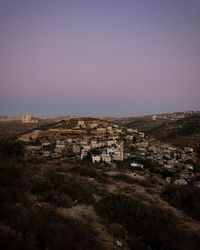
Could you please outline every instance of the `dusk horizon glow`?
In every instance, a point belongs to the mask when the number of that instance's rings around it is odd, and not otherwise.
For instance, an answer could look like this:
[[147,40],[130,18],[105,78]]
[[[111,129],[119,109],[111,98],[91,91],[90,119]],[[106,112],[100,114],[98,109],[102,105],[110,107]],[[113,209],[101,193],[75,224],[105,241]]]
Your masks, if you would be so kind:
[[123,115],[142,115],[189,110],[200,110],[200,5],[200,1],[194,0],[188,1],[184,0],[164,1],[155,0],[149,1],[112,0],[108,1],[88,0],[82,1],[78,0],[68,1],[61,0],[53,1],[31,1],[27,0],[11,1],[1,0],[0,6],[0,114],[12,114],[28,112],[44,115]]

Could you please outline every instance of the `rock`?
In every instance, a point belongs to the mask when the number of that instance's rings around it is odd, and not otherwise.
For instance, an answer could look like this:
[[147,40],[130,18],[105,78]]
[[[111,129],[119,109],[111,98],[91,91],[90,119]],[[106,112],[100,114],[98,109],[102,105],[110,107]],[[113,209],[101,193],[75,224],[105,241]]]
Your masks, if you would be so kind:
[[117,240],[116,242],[116,246],[121,247],[122,245],[122,243],[121,242]]

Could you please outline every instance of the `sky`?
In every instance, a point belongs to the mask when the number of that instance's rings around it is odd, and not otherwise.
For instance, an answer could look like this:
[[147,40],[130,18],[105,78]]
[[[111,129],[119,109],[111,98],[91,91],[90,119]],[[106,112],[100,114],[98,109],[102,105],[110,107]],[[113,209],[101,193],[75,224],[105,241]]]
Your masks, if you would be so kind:
[[9,114],[20,114],[26,112],[43,115],[134,115],[139,115],[187,110],[200,110],[200,0],[77,0],[0,0],[0,115]]

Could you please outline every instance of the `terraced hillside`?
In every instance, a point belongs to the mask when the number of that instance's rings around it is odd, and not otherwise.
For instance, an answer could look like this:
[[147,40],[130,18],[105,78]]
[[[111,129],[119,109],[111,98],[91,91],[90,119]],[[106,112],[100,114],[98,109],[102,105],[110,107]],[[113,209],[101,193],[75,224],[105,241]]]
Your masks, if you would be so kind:
[[198,112],[191,113],[184,114],[185,118],[173,119],[171,118],[171,114],[164,114],[165,119],[158,119],[162,115],[158,115],[157,119],[153,120],[152,116],[136,117],[129,117],[112,120],[119,124],[130,128],[137,129],[142,132],[151,137],[163,142],[170,143],[177,146],[190,146],[196,149],[200,147],[200,113]]
[[200,147],[200,116],[199,114],[195,114],[195,115],[175,121],[157,126],[147,131],[146,134],[159,140],[164,142],[168,142],[178,146],[190,146],[196,148],[196,149]]

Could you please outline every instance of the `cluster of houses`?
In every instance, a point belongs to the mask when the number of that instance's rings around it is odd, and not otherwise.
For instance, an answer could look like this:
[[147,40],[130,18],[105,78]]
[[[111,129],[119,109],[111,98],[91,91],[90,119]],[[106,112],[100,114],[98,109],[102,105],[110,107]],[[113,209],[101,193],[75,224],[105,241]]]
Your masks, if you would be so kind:
[[[67,126],[57,126],[44,131],[40,130],[34,130],[27,134],[22,135],[18,139],[26,143],[27,157],[33,156],[58,158],[63,157],[72,157],[76,159],[82,160],[90,155],[92,162],[104,162],[109,163],[112,161],[124,161],[123,150],[123,139],[124,135],[127,131],[123,129],[117,125],[108,123],[108,122],[100,120],[78,120],[71,127]],[[129,133],[133,131],[129,129]]]
[[177,112],[165,114],[154,115],[152,116],[152,120],[170,120],[172,121],[184,118],[196,112],[192,111],[186,111],[184,112]]
[[92,162],[98,162],[98,163],[102,161],[102,162],[106,162],[106,163],[110,164],[111,161],[123,161],[123,143],[119,144],[116,144],[111,147],[108,147],[104,148],[100,154],[93,154],[92,157]]
[[[170,174],[171,173],[179,171],[179,178],[173,181],[176,184],[181,185],[185,185],[192,181],[198,181],[194,172],[194,168],[192,163],[195,159],[196,156],[192,147],[184,147],[183,149],[170,146],[170,145],[149,140],[144,141],[142,142],[133,144],[134,148],[133,154],[128,154],[129,157],[135,157],[139,159],[149,160],[159,166],[159,169],[166,169],[165,174],[168,170]],[[143,168],[144,165],[133,162],[130,167],[136,167]],[[169,175],[165,179],[167,183],[171,183],[172,179]]]
[[[59,124],[44,130],[34,130],[30,133],[20,136],[19,140],[25,142],[26,146],[27,157],[36,157],[45,158],[49,157],[54,159],[71,159],[82,160],[87,159],[95,163],[105,162],[109,164],[113,161],[122,161],[128,159],[132,160],[130,167],[142,169],[146,167],[140,162],[135,161],[134,159],[148,160],[156,163],[160,168],[172,171],[178,169],[180,170],[180,183],[185,183],[194,178],[192,160],[195,156],[192,147],[184,147],[184,149],[176,148],[145,137],[145,134],[133,129],[121,127],[115,124],[102,120],[93,119],[81,120],[73,119],[72,121]],[[171,182],[170,177],[166,181]]]
[[[185,164],[186,160],[190,159],[194,156],[192,147],[184,147],[184,149],[177,148],[166,144],[154,142],[155,141],[148,141],[132,144],[133,148],[134,146],[134,151],[133,155],[136,156],[140,157],[143,159],[151,160],[166,168],[171,169],[178,166],[183,166],[183,165],[191,170],[194,168],[189,164]],[[128,155],[131,156],[131,154]]]
[[81,160],[85,159],[89,154],[91,157],[92,162],[98,162],[102,161],[108,163],[109,163],[113,160],[118,160],[123,161],[123,142],[118,143],[118,139],[115,135],[115,137],[101,138],[94,138],[86,137],[82,140],[78,142],[78,141],[74,144],[72,149],[77,158],[80,158]]

